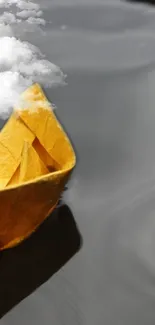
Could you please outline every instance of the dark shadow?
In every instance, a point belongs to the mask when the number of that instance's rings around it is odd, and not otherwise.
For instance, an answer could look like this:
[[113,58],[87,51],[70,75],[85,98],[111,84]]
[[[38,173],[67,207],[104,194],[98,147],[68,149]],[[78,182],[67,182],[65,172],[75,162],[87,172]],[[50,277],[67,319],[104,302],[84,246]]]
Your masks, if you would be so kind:
[[155,5],[155,0],[128,0],[128,2],[135,3],[143,3],[146,4],[144,3],[149,4]]
[[30,238],[15,248],[8,250],[2,252],[0,256],[0,318],[21,301],[33,292],[37,288],[51,277],[56,272],[80,249],[82,240],[71,211],[68,206],[61,203],[50,216]]

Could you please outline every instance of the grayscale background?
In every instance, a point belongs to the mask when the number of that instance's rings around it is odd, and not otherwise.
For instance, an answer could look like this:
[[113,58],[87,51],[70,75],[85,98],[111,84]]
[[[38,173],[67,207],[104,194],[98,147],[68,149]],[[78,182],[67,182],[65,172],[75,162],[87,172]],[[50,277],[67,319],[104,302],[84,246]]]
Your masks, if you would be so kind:
[[[155,9],[146,5],[136,5],[117,0],[37,0],[43,7],[45,20],[51,20],[53,24],[47,24],[45,37],[36,32],[27,34],[27,40],[36,45],[46,54],[48,59],[62,68],[67,75],[67,86],[46,91],[48,96],[56,106],[56,113],[71,138],[77,154],[77,165],[67,190],[64,194],[64,199],[72,213],[79,235],[72,232],[65,215],[60,216],[60,226],[56,224],[58,216],[54,215],[43,233],[35,245],[35,237],[17,249],[3,254],[0,260],[0,313],[5,316],[0,320],[0,325],[104,325],[155,325],[155,319]],[[80,236],[72,252],[57,271],[49,273],[54,261],[60,258],[67,242],[70,251],[76,236]],[[48,275],[44,278],[45,268]],[[38,281],[32,286],[36,277]],[[53,237],[57,243],[53,245]]]

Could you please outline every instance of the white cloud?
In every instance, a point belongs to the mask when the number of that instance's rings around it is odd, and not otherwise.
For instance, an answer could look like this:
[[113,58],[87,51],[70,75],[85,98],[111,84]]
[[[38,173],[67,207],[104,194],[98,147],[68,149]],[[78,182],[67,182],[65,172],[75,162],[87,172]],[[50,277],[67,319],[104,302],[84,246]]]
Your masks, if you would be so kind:
[[20,22],[20,28],[22,24],[24,24],[36,26],[45,24],[45,20],[41,18],[42,14],[39,5],[30,1],[16,0],[0,0],[0,7],[4,6],[8,10],[11,5],[15,5],[21,11],[14,14],[11,12],[5,11],[0,17],[0,93],[0,117],[5,118],[9,115],[14,105],[18,102],[19,96],[23,90],[24,90],[30,85],[35,82],[39,82],[44,86],[51,87],[51,86],[64,83],[65,77],[59,67],[48,61],[38,48],[28,42],[24,42],[16,38],[15,31],[11,26],[18,25]]
[[28,23],[30,24],[34,24],[34,25],[38,24],[39,25],[43,25],[43,27],[46,23],[44,19],[42,18],[29,17],[27,20]]
[[0,6],[3,7],[7,8],[13,5],[14,5],[20,9],[22,10],[26,9],[24,10],[36,10],[36,11],[40,9],[40,8],[39,4],[37,4],[33,2],[25,0],[0,0]]
[[21,1],[19,0],[20,1],[16,0],[0,0],[0,5],[1,7],[5,7],[6,8],[10,6],[18,3],[19,2]]
[[27,19],[25,18],[34,17],[38,17],[42,16],[43,12],[41,10],[37,11],[33,10],[23,10],[19,12],[18,11],[16,15],[19,17],[23,18]]
[[21,62],[24,62],[28,64],[33,58],[36,59],[37,49],[38,48],[36,48],[30,44],[25,42],[22,42],[14,37],[2,37],[0,40],[0,69],[3,65],[4,66],[8,69],[10,69],[17,65]]
[[9,1],[15,1],[17,7],[22,10],[36,10],[36,11],[40,10],[40,8],[39,4],[37,4],[33,2],[29,1],[11,0]]
[[6,25],[2,23],[0,23],[0,37],[7,36],[11,36],[9,37],[13,36],[13,32],[11,27],[8,25]]
[[7,24],[13,24],[18,22],[18,20],[14,14],[13,13],[5,12],[1,15],[0,16],[0,23]]
[[29,64],[28,64],[24,62],[21,63],[16,66],[15,70],[19,72],[21,74],[19,75],[25,76],[34,82],[44,83],[49,87],[63,82],[61,81],[64,80],[64,76],[60,68],[46,60],[42,59],[40,60],[35,58],[31,60],[30,59]]
[[0,81],[1,85],[0,90],[0,114],[1,118],[7,118],[10,113],[11,109],[12,109],[12,105],[18,102],[19,94],[24,90],[26,86],[29,86],[29,82],[28,78],[27,80],[20,75],[20,73],[16,72],[9,71],[5,71],[0,73]]
[[[38,25],[44,26],[46,25],[46,21],[40,16],[44,15],[42,9],[41,11],[39,5],[34,3],[30,1],[13,0],[3,1],[5,0],[0,0],[0,7],[4,7],[9,10],[10,5],[16,5],[14,6],[18,9],[16,13],[14,14],[11,12],[6,11],[1,15],[0,16],[0,24],[9,25],[14,25],[13,27],[14,31],[16,30],[16,34],[19,36],[20,33],[24,31],[33,31],[38,30],[38,32],[42,32]],[[19,29],[21,28],[21,31],[19,30],[16,29],[15,26],[20,24]],[[28,25],[31,25],[31,30],[30,29]],[[20,9],[21,11],[18,10]]]

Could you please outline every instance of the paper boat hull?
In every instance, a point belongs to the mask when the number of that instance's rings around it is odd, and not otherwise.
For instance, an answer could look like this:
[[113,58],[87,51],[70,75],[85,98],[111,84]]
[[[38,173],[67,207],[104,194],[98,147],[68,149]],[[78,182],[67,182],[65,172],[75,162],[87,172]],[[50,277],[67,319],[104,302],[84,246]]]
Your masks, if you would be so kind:
[[[37,228],[48,216],[56,206],[66,183],[75,165],[75,154],[71,144],[66,134],[57,119],[54,113],[51,110],[49,120],[45,116],[46,123],[48,126],[44,126],[45,139],[42,140],[42,129],[38,130],[44,122],[42,117],[42,124],[39,124],[39,120],[38,115],[34,116],[35,122],[38,118],[38,126],[35,131],[35,123],[32,116],[28,116],[26,109],[18,115],[22,118],[25,124],[30,128],[31,132],[40,136],[39,140],[45,145],[45,149],[49,150],[51,157],[53,152],[54,161],[60,166],[53,172],[49,172],[48,174],[39,176],[33,179],[16,184],[12,184],[0,189],[0,250],[1,250],[15,246],[32,234]],[[45,98],[38,84],[31,87],[31,96],[33,92],[41,95],[45,101]],[[10,146],[11,150],[19,151],[19,146]],[[51,142],[47,135],[47,127],[49,128],[49,135],[51,131]],[[2,165],[2,161],[0,159],[0,168],[3,167],[5,172],[6,167]],[[51,149],[49,144],[54,141],[51,147]],[[34,171],[35,173],[35,164],[33,164]],[[11,176],[11,172],[9,168],[9,172]],[[20,138],[18,142],[20,145]],[[6,136],[5,139],[9,139]],[[0,172],[3,175],[1,171]]]
[[24,184],[15,188],[11,188],[0,192],[0,250],[1,250],[15,246],[25,239],[33,233],[39,225],[47,218],[49,214],[56,206],[61,194],[71,172],[64,172],[60,174],[52,174],[49,176],[31,183]]

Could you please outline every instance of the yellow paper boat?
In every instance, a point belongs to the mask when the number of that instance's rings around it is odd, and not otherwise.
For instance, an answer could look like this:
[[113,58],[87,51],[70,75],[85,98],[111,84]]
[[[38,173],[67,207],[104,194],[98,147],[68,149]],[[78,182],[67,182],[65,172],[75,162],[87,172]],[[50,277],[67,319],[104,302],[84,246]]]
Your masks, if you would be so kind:
[[71,144],[68,138],[48,104],[48,102],[41,88],[38,84],[34,84],[21,95],[21,99],[25,105],[22,109],[16,108],[0,133],[0,250],[12,247],[18,244],[32,233],[46,218],[56,206],[65,185],[76,162],[75,154]]

